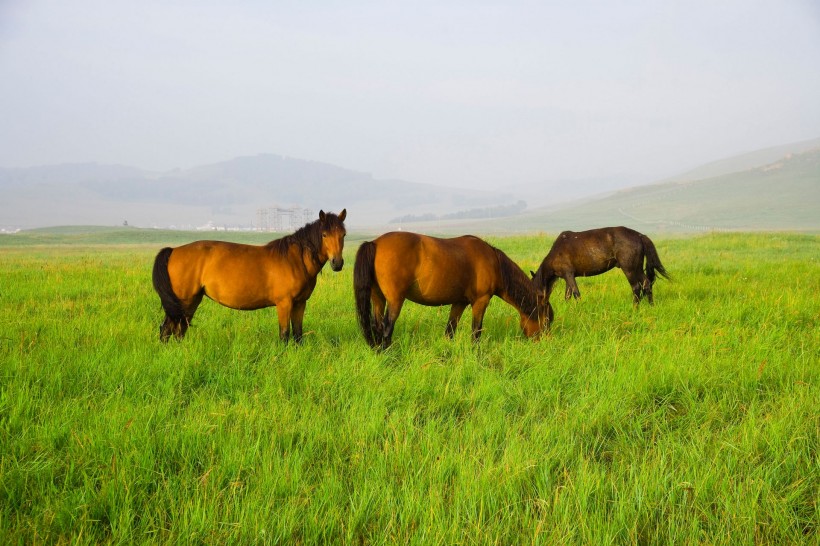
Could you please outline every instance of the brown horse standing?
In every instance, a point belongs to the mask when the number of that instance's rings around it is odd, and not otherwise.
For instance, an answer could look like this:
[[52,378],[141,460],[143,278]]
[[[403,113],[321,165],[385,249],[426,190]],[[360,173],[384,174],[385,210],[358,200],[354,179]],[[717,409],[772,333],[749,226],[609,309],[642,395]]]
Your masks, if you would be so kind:
[[[542,262],[537,272],[533,274],[533,282],[544,290],[548,299],[558,278],[563,278],[566,284],[565,299],[581,297],[575,280],[575,276],[592,276],[604,273],[615,267],[621,268],[626,276],[632,289],[634,305],[638,304],[645,294],[650,304],[653,303],[652,287],[654,283],[656,271],[664,277],[670,278],[660,260],[653,242],[646,236],[634,230],[622,226],[602,228],[579,232],[566,231],[561,233]],[[647,265],[644,271],[644,258]]]
[[302,337],[302,324],[306,303],[315,288],[316,277],[329,259],[334,272],[342,270],[346,209],[338,215],[321,211],[318,220],[306,225],[290,235],[261,246],[215,241],[198,241],[179,247],[162,249],[156,257],[153,270],[153,285],[159,296],[166,315],[160,327],[160,339],[165,343],[172,333],[177,338],[183,337],[202,298],[206,296],[223,305],[237,310],[253,310],[271,306],[277,306],[280,339],[287,342],[292,324],[294,341],[300,342]]
[[358,249],[354,269],[354,284],[357,314],[364,336],[370,345],[385,348],[390,345],[395,323],[406,299],[427,306],[452,305],[445,333],[449,337],[453,336],[460,318],[467,305],[471,305],[473,318],[472,327],[473,338],[476,342],[481,334],[484,314],[491,298],[497,296],[516,308],[520,314],[521,327],[528,337],[533,337],[549,327],[550,314],[544,302],[539,300],[533,284],[523,271],[501,251],[474,236],[443,239],[407,232],[392,232],[383,235],[371,242],[364,242]]

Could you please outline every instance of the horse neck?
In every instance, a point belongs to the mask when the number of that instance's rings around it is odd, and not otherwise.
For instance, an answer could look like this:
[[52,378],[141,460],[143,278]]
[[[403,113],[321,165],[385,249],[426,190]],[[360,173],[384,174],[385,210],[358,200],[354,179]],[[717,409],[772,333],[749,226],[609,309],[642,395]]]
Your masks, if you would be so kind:
[[270,250],[281,258],[287,258],[295,245],[297,248],[297,252],[301,253],[301,258],[306,271],[311,277],[316,277],[327,261],[327,256],[322,256],[321,251],[321,245],[318,251],[315,247],[317,243],[313,239],[317,238],[311,232],[312,224],[308,224],[292,234],[270,242],[267,246]]
[[525,273],[513,262],[505,255],[500,254],[499,250],[499,258],[501,261],[502,286],[498,296],[503,300],[518,310],[522,317],[537,320],[537,301],[536,292],[532,283]]
[[546,279],[545,286],[547,297],[548,299],[559,277],[554,273],[553,273]]
[[313,277],[317,276],[327,261],[327,256],[322,256],[322,250],[319,221],[317,220],[302,227],[291,235],[294,244],[298,244],[301,250],[303,263],[308,273]]
[[503,290],[498,294],[500,298],[516,309],[519,313],[522,327],[528,336],[538,335],[531,333],[540,331],[541,327],[536,295],[531,283],[527,282],[528,287],[522,286],[518,287],[524,290]]
[[312,277],[316,277],[322,269],[327,261],[327,256],[322,257],[321,254],[314,253],[313,250],[304,245],[302,247],[302,259],[307,273]]
[[498,294],[501,299],[515,308],[523,318],[535,320],[537,319],[537,307],[535,303],[536,298],[534,293],[526,298],[521,298],[521,293],[513,293],[509,291],[503,290]]
[[536,288],[539,288],[543,287],[546,291],[548,296],[551,292],[555,283],[559,278],[552,267],[547,264],[547,260],[545,259],[533,278],[533,282]]

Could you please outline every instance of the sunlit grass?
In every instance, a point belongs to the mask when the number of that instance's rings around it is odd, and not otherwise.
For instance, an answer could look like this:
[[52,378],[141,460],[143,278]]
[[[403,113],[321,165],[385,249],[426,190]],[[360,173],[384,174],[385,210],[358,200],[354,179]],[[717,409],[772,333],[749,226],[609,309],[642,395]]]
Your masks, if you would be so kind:
[[[629,287],[620,271],[579,281],[581,301],[552,300],[557,316],[551,336],[535,344],[521,335],[516,312],[498,299],[490,305],[481,344],[472,345],[467,322],[450,342],[443,335],[448,310],[406,305],[398,322],[392,348],[383,354],[369,350],[356,325],[352,292],[353,245],[343,273],[323,272],[306,312],[304,346],[284,346],[277,340],[275,309],[241,313],[204,301],[185,340],[162,345],[157,341],[161,310],[150,283],[150,267],[157,247],[25,247],[0,249],[0,543],[99,542],[314,543],[320,542],[511,543],[635,543],[656,544],[817,543],[820,489],[819,336],[820,253],[816,236],[725,234],[656,241],[661,258],[675,280],[656,283],[656,305],[633,309]],[[551,243],[549,235],[491,240],[526,269],[535,269]]]

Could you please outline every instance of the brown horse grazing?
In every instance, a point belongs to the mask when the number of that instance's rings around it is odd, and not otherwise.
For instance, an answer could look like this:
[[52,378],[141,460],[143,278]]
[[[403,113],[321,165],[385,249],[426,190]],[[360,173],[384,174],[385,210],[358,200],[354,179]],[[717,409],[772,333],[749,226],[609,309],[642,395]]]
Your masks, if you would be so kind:
[[317,275],[329,259],[334,272],[342,270],[346,209],[338,215],[320,211],[319,220],[307,224],[294,233],[261,246],[215,241],[198,241],[179,247],[162,249],[156,257],[153,270],[153,285],[160,298],[166,316],[160,327],[160,340],[166,342],[172,333],[177,338],[183,337],[202,298],[206,296],[223,305],[237,310],[252,310],[273,306],[277,307],[280,339],[287,343],[292,323],[294,341],[298,343],[302,338],[302,324],[306,303],[315,288]]
[[[565,299],[581,297],[575,278],[577,276],[594,276],[618,267],[622,269],[632,287],[634,304],[638,304],[645,294],[650,304],[653,303],[652,287],[654,283],[656,271],[668,279],[669,277],[658,256],[655,246],[648,237],[634,230],[622,226],[596,229],[579,232],[566,231],[561,233],[542,262],[537,272],[533,274],[533,282],[545,292],[545,297],[549,298],[555,283],[560,276],[566,283]],[[645,273],[643,270],[644,257],[646,261]]]
[[358,248],[354,269],[354,282],[357,316],[365,338],[370,345],[386,348],[391,344],[394,327],[406,299],[427,306],[452,305],[444,335],[452,337],[462,314],[468,304],[472,307],[472,334],[475,342],[480,338],[485,311],[492,297],[497,296],[519,310],[521,327],[528,337],[537,337],[542,330],[548,329],[552,314],[547,302],[539,300],[533,283],[519,267],[501,251],[474,236],[443,239],[407,232],[392,232],[383,235],[371,242],[365,242]]

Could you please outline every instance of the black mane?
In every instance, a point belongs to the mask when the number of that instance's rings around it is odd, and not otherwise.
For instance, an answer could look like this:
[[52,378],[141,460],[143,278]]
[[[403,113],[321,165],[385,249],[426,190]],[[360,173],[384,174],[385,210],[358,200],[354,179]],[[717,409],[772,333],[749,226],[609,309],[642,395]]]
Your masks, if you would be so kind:
[[331,230],[336,229],[340,229],[345,230],[343,223],[335,213],[326,213],[323,220],[319,219],[306,224],[293,233],[284,237],[268,242],[266,247],[282,256],[287,254],[291,245],[296,244],[300,246],[300,248],[309,250],[313,259],[319,263],[319,255],[322,245],[322,233],[323,229]]
[[532,278],[532,281],[535,286],[541,288],[546,288],[549,280],[552,276],[547,270],[546,260],[544,260],[536,271]]
[[537,293],[530,278],[501,250],[494,248],[501,267],[503,289],[513,301],[517,303],[525,314],[531,318],[537,318]]

